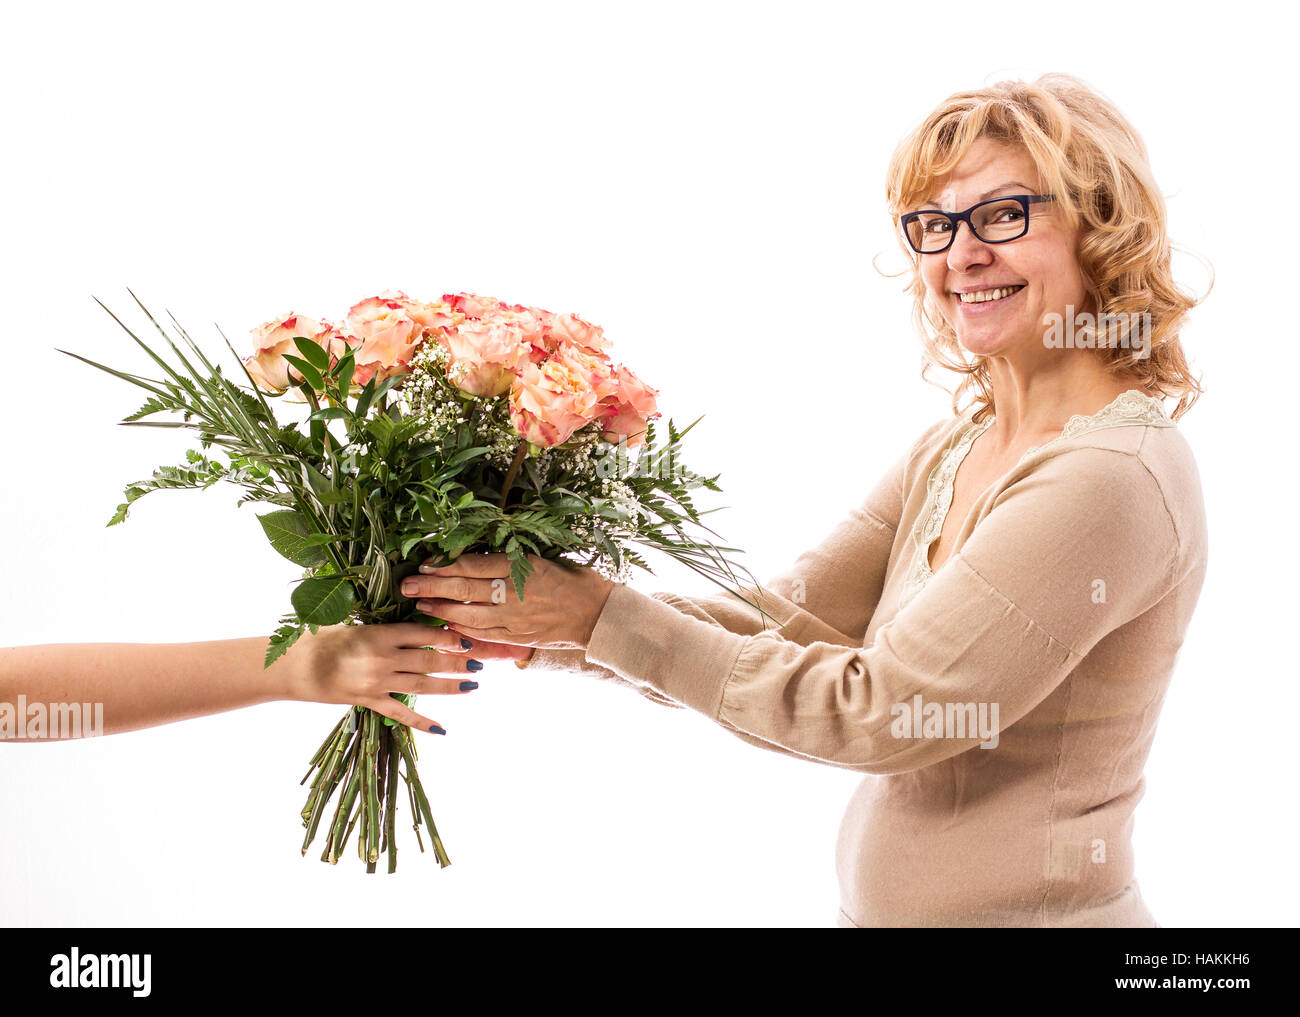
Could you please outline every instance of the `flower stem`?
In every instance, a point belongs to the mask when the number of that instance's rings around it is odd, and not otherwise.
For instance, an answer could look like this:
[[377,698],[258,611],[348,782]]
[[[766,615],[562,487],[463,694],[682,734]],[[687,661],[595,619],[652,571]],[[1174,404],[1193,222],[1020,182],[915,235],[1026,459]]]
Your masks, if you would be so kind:
[[528,444],[527,440],[521,440],[517,446],[515,454],[506,474],[502,487],[501,495],[498,505],[499,509],[504,510],[512,485],[520,467],[528,452]]
[[344,828],[352,814],[352,810],[358,791],[361,778],[360,770],[361,750],[361,736],[359,728],[348,750],[351,762],[351,767],[337,807],[324,857],[331,864],[337,864],[342,848],[351,830],[350,825],[345,833]]
[[387,776],[386,780],[387,802],[387,809],[385,821],[385,837],[388,854],[388,873],[395,873],[397,862],[397,849],[395,831],[397,804],[397,791],[399,752],[395,744],[396,734],[394,728],[385,728],[385,751],[387,759]]
[[415,799],[428,827],[435,854],[441,866],[445,868],[451,864],[437,831],[428,801],[417,773],[410,743],[410,728],[404,728],[398,738],[399,744],[406,763],[407,771]]
[[369,863],[377,862],[379,852],[379,839],[381,829],[379,815],[379,796],[378,783],[379,779],[378,754],[380,718],[374,711],[367,711],[367,722],[364,765],[366,776],[366,814],[365,860]]

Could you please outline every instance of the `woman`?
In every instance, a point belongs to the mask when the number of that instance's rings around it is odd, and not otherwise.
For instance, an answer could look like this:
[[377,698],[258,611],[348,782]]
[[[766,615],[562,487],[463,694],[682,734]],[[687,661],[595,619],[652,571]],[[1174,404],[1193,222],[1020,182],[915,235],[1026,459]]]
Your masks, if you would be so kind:
[[[952,416],[929,427],[832,534],[756,595],[783,626],[764,627],[757,612],[730,597],[647,596],[591,573],[537,560],[524,599],[493,603],[492,580],[508,575],[501,555],[471,556],[407,582],[404,592],[470,639],[536,648],[527,665],[564,668],[631,683],[657,702],[694,708],[753,745],[865,773],[842,821],[837,853],[841,926],[1153,926],[1134,877],[1130,832],[1158,711],[1205,575],[1207,534],[1199,480],[1191,451],[1175,424],[1200,393],[1180,349],[1177,330],[1195,301],[1178,290],[1170,275],[1164,208],[1139,137],[1112,106],[1074,78],[1054,75],[953,95],[901,143],[888,172],[888,200],[914,268],[912,291],[930,363],[961,373]],[[1162,407],[1165,396],[1179,399],[1172,417]]]

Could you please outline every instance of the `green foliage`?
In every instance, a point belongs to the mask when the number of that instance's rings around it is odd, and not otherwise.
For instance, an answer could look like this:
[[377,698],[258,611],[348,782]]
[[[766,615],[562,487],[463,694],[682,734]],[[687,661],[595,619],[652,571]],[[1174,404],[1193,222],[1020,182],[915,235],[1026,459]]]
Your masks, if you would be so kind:
[[281,625],[270,638],[263,666],[268,668],[290,649],[307,628],[306,624],[298,621],[296,615],[290,615],[281,619]]
[[[313,533],[307,520],[302,514],[294,510],[284,509],[259,516],[259,520],[270,543],[281,555],[298,565],[310,567],[324,563],[327,559],[321,543],[312,539],[323,535]],[[332,535],[324,535],[332,539]]]
[[291,597],[291,602],[300,619],[305,623],[320,625],[331,625],[340,623],[349,617],[356,599],[352,583],[343,575],[307,578],[297,586]]

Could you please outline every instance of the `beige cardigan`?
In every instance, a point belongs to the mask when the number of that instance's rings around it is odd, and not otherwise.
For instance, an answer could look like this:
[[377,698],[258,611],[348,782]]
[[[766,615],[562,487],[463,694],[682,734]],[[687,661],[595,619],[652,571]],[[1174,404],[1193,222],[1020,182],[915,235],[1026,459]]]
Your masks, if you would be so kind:
[[1072,417],[1061,436],[1027,454],[976,502],[959,530],[950,558],[931,576],[925,560],[950,505],[952,477],[975,432],[970,412],[934,424],[823,542],[762,588],[764,609],[785,623],[780,629],[728,593],[691,597],[614,587],[585,650],[538,650],[529,666],[573,670],[633,685],[659,703],[690,706],[755,746],[865,773],[842,821],[837,850],[841,926],[1153,926],[1133,875],[1132,824],[1159,710],[1205,574],[1207,535],[1198,471],[1186,441],[1157,401],[1130,389],[1097,414]]

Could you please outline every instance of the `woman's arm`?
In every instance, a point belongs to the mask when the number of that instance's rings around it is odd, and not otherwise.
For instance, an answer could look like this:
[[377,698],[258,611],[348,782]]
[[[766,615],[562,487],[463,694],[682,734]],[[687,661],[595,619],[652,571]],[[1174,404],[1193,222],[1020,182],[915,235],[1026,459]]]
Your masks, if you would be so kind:
[[[280,700],[295,700],[367,706],[399,722],[428,731],[441,726],[389,696],[389,692],[461,694],[461,677],[429,677],[433,674],[467,676],[470,655],[456,634],[421,624],[409,623],[377,626],[334,626],[307,633],[269,669],[263,666],[269,639],[262,637],[178,644],[63,644],[0,648],[0,740],[32,740],[18,704],[102,704],[102,734],[117,733]],[[52,730],[39,734],[42,740],[60,735]]]
[[[933,424],[883,476],[861,504],[853,509],[816,547],[803,553],[789,568],[763,586],[761,594],[755,587],[743,587],[740,593],[779,621],[779,627],[747,604],[725,592],[690,596],[657,591],[649,596],[680,613],[738,635],[753,635],[765,631],[776,631],[784,638],[806,646],[817,641],[859,647],[880,597],[903,506],[904,475],[917,450],[939,430],[952,426],[951,419]],[[660,705],[680,706],[660,691],[591,661],[585,649],[537,649],[527,660],[527,666],[576,672],[630,686]]]
[[985,736],[929,738],[896,733],[896,705],[911,703],[918,694],[930,705],[998,704],[1000,729],[1016,722],[1049,695],[1101,638],[1155,605],[1200,562],[1203,546],[1193,531],[1185,545],[1160,485],[1137,454],[1104,448],[1064,449],[1007,487],[962,547],[897,616],[878,630],[870,646],[854,648],[823,641],[803,646],[770,631],[745,636],[687,617],[658,600],[619,585],[610,593],[586,647],[586,658],[617,673],[630,676],[713,719],[747,741],[787,754],[865,772],[892,773],[927,766],[978,745]]

